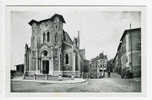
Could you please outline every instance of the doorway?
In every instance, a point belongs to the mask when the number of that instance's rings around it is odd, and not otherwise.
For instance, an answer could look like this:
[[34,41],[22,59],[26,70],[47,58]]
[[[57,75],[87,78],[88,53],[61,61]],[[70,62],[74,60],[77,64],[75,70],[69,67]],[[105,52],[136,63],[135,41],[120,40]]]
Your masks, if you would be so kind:
[[49,72],[49,61],[47,60],[43,60],[43,74],[48,74]]

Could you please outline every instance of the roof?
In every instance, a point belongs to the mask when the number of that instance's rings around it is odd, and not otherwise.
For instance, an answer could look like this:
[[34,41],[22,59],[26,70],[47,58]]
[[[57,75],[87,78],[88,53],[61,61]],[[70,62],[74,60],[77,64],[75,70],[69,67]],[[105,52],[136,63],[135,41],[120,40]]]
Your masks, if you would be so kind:
[[28,23],[31,25],[33,24],[31,23],[39,23],[39,22],[33,19]]
[[14,66],[18,67],[17,66],[21,67],[25,65],[23,64],[18,64]]
[[[63,38],[65,38],[69,39],[70,44],[74,44],[73,43],[69,35],[66,31],[63,30]],[[65,40],[63,41],[67,42],[69,41]]]
[[66,23],[62,15],[58,14],[54,14],[50,19],[52,20],[56,17],[60,17],[58,18],[64,23]]
[[[99,55],[92,59],[91,60],[91,61],[95,61],[103,59],[105,59],[103,60],[107,59],[107,55],[103,54],[104,53],[100,53]],[[101,54],[103,55],[100,55]]]
[[118,46],[117,51],[118,52],[122,44],[121,40]]
[[37,21],[33,19],[28,23],[31,25],[33,24],[31,23],[37,23],[38,24],[42,22],[48,21],[49,20],[53,21],[55,17],[59,17],[60,20],[64,23],[66,23],[62,15],[58,14],[54,14],[53,16],[47,19],[39,21]]
[[127,33],[134,31],[141,31],[141,28],[135,28],[133,29],[129,29],[125,30],[120,40],[121,42],[122,40]]
[[118,54],[117,52],[113,60],[113,62],[114,62]]

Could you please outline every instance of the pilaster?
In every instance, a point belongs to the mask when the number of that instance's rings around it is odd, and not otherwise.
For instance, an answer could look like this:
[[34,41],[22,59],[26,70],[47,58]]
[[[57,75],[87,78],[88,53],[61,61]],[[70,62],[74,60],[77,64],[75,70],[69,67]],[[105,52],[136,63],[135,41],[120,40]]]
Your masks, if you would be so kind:
[[58,50],[58,65],[59,69],[58,67],[60,73],[61,69],[60,66],[61,68],[60,61],[60,57],[61,51],[59,47]]
[[24,58],[24,74],[27,70],[27,55],[26,54],[28,53],[25,53]]
[[36,49],[35,53],[36,51],[36,58],[35,56],[36,64],[36,73],[37,75],[39,71],[38,70],[38,53]]
[[53,48],[51,46],[51,50],[50,55],[51,53],[50,57],[51,59],[49,61],[49,74],[54,75],[54,69],[53,56]]
[[73,61],[72,71],[75,72],[75,53],[73,51],[73,57],[72,61]]

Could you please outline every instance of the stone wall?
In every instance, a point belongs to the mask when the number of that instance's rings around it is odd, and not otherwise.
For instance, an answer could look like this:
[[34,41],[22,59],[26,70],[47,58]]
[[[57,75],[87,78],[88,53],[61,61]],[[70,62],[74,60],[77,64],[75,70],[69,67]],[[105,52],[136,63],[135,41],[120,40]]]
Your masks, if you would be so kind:
[[[131,30],[126,30],[123,35],[121,39],[121,42],[118,48],[116,57],[115,58],[114,62],[115,66],[115,70],[117,70],[117,72],[121,74],[125,72],[121,71],[126,68],[129,68],[131,72],[132,72],[134,77],[140,77],[141,73],[141,30],[139,29],[129,29]],[[117,67],[119,66],[120,63],[121,68]]]

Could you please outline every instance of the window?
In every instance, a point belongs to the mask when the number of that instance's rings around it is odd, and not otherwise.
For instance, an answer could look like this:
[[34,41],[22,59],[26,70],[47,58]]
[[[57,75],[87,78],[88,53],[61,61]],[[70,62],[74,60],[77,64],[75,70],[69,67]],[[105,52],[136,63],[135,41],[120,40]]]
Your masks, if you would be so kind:
[[57,42],[57,32],[55,35],[55,42]]
[[66,64],[69,64],[69,58],[68,54],[65,55],[66,59]]
[[43,33],[43,43],[45,40],[45,33]]
[[50,40],[50,34],[51,33],[47,32],[47,42],[51,41]]
[[46,56],[47,56],[48,52],[45,50],[44,52],[43,50],[43,55]]

